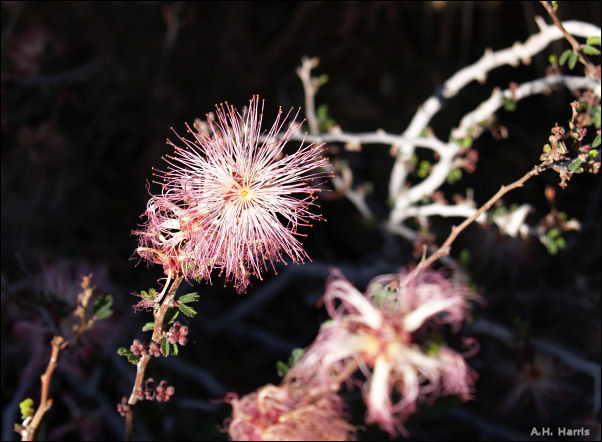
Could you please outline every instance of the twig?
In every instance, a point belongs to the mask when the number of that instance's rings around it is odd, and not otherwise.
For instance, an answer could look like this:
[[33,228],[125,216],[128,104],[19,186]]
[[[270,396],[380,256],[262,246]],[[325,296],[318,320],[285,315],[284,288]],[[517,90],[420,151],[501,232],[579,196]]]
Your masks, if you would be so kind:
[[[307,121],[309,125],[311,134],[316,135],[320,132],[319,122],[316,115],[315,108],[315,96],[320,86],[319,80],[311,75],[311,70],[318,66],[320,60],[316,57],[310,58],[302,57],[302,65],[298,67],[296,71],[303,84],[305,99],[305,112]],[[352,188],[352,183],[346,184],[340,176],[334,175],[331,180],[335,188],[347,197],[357,208],[360,213],[367,219],[372,218],[372,212],[366,202],[365,197],[362,193],[357,191]]]
[[[138,401],[138,397],[137,393],[142,387],[144,380],[146,368],[151,357],[151,354],[144,354],[137,363],[137,370],[135,382],[130,396],[128,400],[128,407],[125,417],[126,427],[125,436],[128,441],[133,440],[134,431],[133,418],[133,407]],[[183,275],[177,275],[168,291],[168,293],[158,310],[154,311],[154,328],[152,338],[154,342],[160,343],[165,334],[164,325],[165,314],[169,308],[174,306],[174,300],[178,289],[183,279]]]
[[451,245],[462,231],[483,213],[491,208],[495,202],[499,200],[504,195],[515,188],[522,187],[527,180],[545,170],[547,165],[542,163],[531,170],[522,177],[514,182],[506,186],[502,185],[498,192],[494,195],[470,217],[466,219],[458,226],[453,226],[452,231],[446,240],[437,250],[437,251],[427,258],[420,261],[420,262],[404,280],[404,284],[408,284],[422,269],[429,266],[438,259],[443,256],[449,255]]
[[76,346],[79,342],[80,338],[83,333],[91,324],[86,319],[87,307],[92,296],[94,289],[90,285],[92,274],[86,276],[83,276],[81,286],[83,290],[78,296],[78,303],[75,314],[80,317],[81,322],[79,326],[74,326],[73,332],[74,332]]
[[[515,43],[512,47],[497,51],[486,50],[481,59],[457,72],[451,77],[430,97],[419,107],[408,127],[403,133],[404,137],[413,138],[419,137],[436,113],[442,108],[445,101],[458,94],[462,88],[473,81],[485,79],[489,71],[505,65],[517,66],[521,61],[526,61],[540,52],[552,42],[563,37],[562,32],[554,25],[548,25],[539,18],[540,32],[531,36],[523,43]],[[389,197],[394,200],[402,190],[406,180],[407,170],[405,163],[410,159],[414,152],[414,147],[409,144],[400,144],[396,159],[389,181]],[[572,34],[582,37],[588,37],[600,34],[600,28],[588,23],[577,21],[567,21],[562,23],[566,30]]]
[[42,389],[40,403],[29,424],[26,425],[21,431],[22,441],[32,441],[39,425],[46,412],[52,407],[53,401],[48,397],[49,393],[49,388],[52,375],[57,366],[58,357],[61,350],[67,346],[68,342],[60,335],[55,335],[51,342],[52,350],[50,359],[46,371],[41,377]]
[[599,84],[600,80],[601,82],[600,73],[589,59],[589,58],[584,55],[581,50],[582,46],[565,28],[559,19],[553,6],[547,1],[541,1],[540,3],[544,6],[554,23],[562,33],[566,39],[571,45],[573,50],[578,56],[579,61],[586,67],[586,72],[595,77]]
[[318,66],[320,60],[316,57],[309,58],[307,57],[303,57],[301,66],[297,68],[296,72],[302,82],[305,95],[305,113],[310,129],[310,134],[318,134],[320,131],[319,126],[319,122],[316,116],[315,109],[315,103],[314,99],[319,87],[319,83],[317,79],[311,76],[311,70]]

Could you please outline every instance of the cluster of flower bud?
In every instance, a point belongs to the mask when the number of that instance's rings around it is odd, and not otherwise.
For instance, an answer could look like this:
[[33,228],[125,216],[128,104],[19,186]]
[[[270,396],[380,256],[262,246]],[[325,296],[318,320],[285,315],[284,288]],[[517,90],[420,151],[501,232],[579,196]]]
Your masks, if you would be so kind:
[[148,355],[156,357],[161,356],[161,349],[159,344],[153,341],[150,342],[150,344],[144,343],[136,339],[135,339],[130,347],[130,351],[137,356],[141,356]]
[[176,321],[169,330],[166,336],[170,344],[175,344],[177,343],[182,346],[186,345],[187,341],[188,328],[187,326],[183,326],[180,322]]
[[[160,402],[168,402],[173,394],[175,393],[175,388],[167,383],[167,381],[163,380],[157,385],[153,378],[148,378],[145,382],[144,387],[136,388],[135,394],[138,400],[156,400]],[[119,404],[118,409],[119,411]]]
[[117,410],[120,415],[124,417],[127,415],[130,409],[130,406],[126,397],[122,397],[121,401],[117,406]]

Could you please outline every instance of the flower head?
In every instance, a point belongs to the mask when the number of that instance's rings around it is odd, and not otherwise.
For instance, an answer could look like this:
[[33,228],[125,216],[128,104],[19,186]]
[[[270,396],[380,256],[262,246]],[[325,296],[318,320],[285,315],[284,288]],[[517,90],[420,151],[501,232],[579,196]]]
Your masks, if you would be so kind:
[[269,384],[239,399],[235,394],[228,395],[226,399],[233,407],[232,416],[227,425],[227,430],[231,440],[269,440],[274,441],[297,440],[334,440],[355,440],[355,428],[347,421],[343,401],[336,393],[326,392],[313,396],[304,386],[287,383],[278,386]]
[[433,333],[441,324],[449,324],[456,328],[468,317],[468,289],[444,278],[440,273],[426,269],[409,282],[404,280],[405,275],[384,275],[376,279],[369,285],[366,294],[362,294],[337,271],[332,273],[323,301],[332,320],[323,324],[316,339],[301,359],[287,374],[287,378],[315,384],[328,385],[333,389],[333,384],[351,380],[350,376],[359,368],[366,378],[363,394],[367,409],[366,423],[376,423],[393,436],[399,432],[409,435],[403,424],[416,409],[418,401],[432,402],[441,395],[458,395],[465,400],[470,399],[472,385],[476,379],[476,374],[466,363],[463,356],[444,345]]
[[148,261],[162,264],[167,275],[181,273],[187,277],[209,279],[213,269],[219,269],[242,293],[248,287],[250,274],[258,277],[276,262],[288,257],[294,262],[301,262],[308,257],[299,240],[299,227],[311,225],[309,220],[322,218],[309,210],[323,178],[329,175],[327,159],[321,156],[321,146],[303,145],[295,152],[288,155],[284,153],[284,148],[300,125],[294,122],[280,135],[291,111],[282,118],[282,108],[270,131],[263,137],[261,131],[263,104],[259,107],[259,96],[254,96],[241,115],[236,109],[226,103],[216,107],[216,119],[208,118],[208,124],[200,124],[188,129],[194,140],[179,137],[182,147],[168,141],[175,149],[174,154],[165,158],[169,165],[166,171],[157,171],[156,175],[162,179],[163,193],[150,197],[145,214],[147,220],[140,230],[133,232],[141,238],[137,252]]

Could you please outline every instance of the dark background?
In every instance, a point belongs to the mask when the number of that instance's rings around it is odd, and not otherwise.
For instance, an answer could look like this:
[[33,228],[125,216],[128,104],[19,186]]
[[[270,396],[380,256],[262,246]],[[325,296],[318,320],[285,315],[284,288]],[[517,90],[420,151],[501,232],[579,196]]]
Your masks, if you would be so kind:
[[[303,89],[295,71],[303,55],[321,58],[315,73],[329,76],[315,100],[328,105],[329,116],[348,132],[374,131],[403,132],[417,108],[447,77],[481,57],[486,48],[503,49],[537,31],[533,16],[547,14],[538,2],[2,2],[2,437],[18,437],[9,428],[19,420],[18,403],[25,397],[39,398],[39,376],[46,366],[51,335],[69,322],[64,318],[77,293],[77,275],[91,268],[98,291],[113,293],[115,316],[94,328],[81,349],[68,348],[54,377],[51,394],[56,402],[38,430],[38,439],[120,439],[124,421],[116,412],[116,403],[130,392],[136,370],[115,352],[143,335],[139,328],[152,316],[130,309],[137,299],[132,293],[154,286],[162,270],[138,265],[132,257],[137,243],[131,232],[137,226],[149,195],[144,185],[169,149],[164,144],[172,126],[179,131],[224,101],[241,108],[256,93],[266,100],[264,122],[272,120],[279,107],[303,106]],[[136,408],[137,438],[184,440],[226,438],[217,428],[230,413],[230,406],[209,401],[234,390],[241,396],[269,382],[278,383],[275,362],[287,359],[292,347],[309,345],[326,314],[314,304],[323,291],[328,265],[339,265],[362,289],[373,276],[397,269],[411,260],[412,245],[397,237],[394,247],[384,241],[375,223],[365,223],[348,201],[338,199],[320,202],[326,222],[315,225],[304,244],[315,264],[254,280],[248,294],[239,296],[216,275],[212,286],[200,286],[199,318],[186,320],[192,337],[176,359],[151,360],[147,374],[174,384],[177,392],[171,404],[143,403]],[[567,248],[553,257],[538,242],[518,241],[475,226],[461,236],[453,251],[469,250],[473,259],[468,271],[488,302],[481,314],[508,327],[530,331],[599,364],[600,358],[600,176],[576,176],[565,191],[557,190],[557,208],[582,221],[583,231],[566,233]],[[544,413],[527,401],[502,414],[498,406],[506,391],[501,383],[503,367],[516,365],[517,353],[482,337],[482,352],[470,362],[481,374],[476,401],[461,407],[486,422],[491,432],[462,420],[457,401],[444,399],[407,422],[415,439],[505,438],[507,429],[525,437],[534,424],[588,425],[599,430],[599,416],[590,416],[592,379],[555,364],[551,393]],[[476,172],[445,191],[450,195],[473,187],[477,202],[484,203],[502,184],[514,181],[535,164],[552,126],[570,118],[570,94],[561,91],[548,97],[534,97],[520,103],[516,112],[498,112],[498,123],[508,128],[509,138],[499,141],[487,133],[475,143],[481,157]],[[472,83],[434,118],[432,128],[443,140],[461,117],[489,96],[493,88],[544,76],[548,55],[568,49],[566,41],[557,41],[525,67],[503,67],[491,73],[484,85]],[[354,171],[356,183],[369,182],[374,189],[368,202],[381,221],[387,217],[386,192],[392,161],[385,146],[367,146],[359,153],[340,151]],[[505,198],[506,204],[528,202],[537,208],[532,220],[538,220],[551,209],[542,193],[546,185],[557,185],[558,176],[543,174]],[[560,18],[600,23],[600,2],[560,2]],[[451,221],[442,220],[432,227],[442,241],[448,233]],[[356,394],[348,395],[357,424],[363,412]],[[248,303],[262,287],[272,295],[254,307]],[[372,427],[359,433],[363,439],[388,437]]]

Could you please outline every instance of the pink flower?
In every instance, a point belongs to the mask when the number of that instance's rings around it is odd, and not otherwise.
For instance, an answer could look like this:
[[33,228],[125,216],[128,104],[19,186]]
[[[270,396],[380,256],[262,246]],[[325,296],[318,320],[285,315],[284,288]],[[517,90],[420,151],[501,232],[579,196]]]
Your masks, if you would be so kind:
[[266,440],[275,441],[298,440],[315,441],[355,440],[355,429],[347,420],[343,401],[336,393],[326,392],[316,395],[312,395],[305,386],[288,383],[284,383],[279,386],[269,384],[239,399],[235,394],[229,394],[226,399],[233,407],[232,417],[227,424],[227,429],[230,439],[235,441],[252,440]]
[[227,103],[216,107],[217,118],[188,130],[194,136],[194,140],[178,137],[184,146],[178,146],[167,140],[175,149],[173,156],[167,156],[166,161],[169,165],[166,171],[157,171],[156,175],[162,180],[163,194],[150,197],[145,214],[147,220],[140,230],[133,232],[140,237],[138,253],[150,262],[161,263],[168,276],[180,273],[195,279],[209,279],[213,269],[219,269],[227,280],[233,280],[239,292],[245,292],[251,275],[261,278],[261,273],[288,257],[296,263],[308,258],[298,237],[303,235],[298,231],[301,226],[311,226],[309,220],[322,218],[308,210],[320,189],[322,178],[329,176],[327,159],[321,156],[322,146],[304,145],[288,156],[283,149],[301,124],[295,124],[296,116],[279,140],[275,138],[282,130],[291,112],[282,117],[282,108],[269,132],[262,137],[261,131],[263,104],[259,110],[259,96],[254,96],[242,115]]
[[287,374],[287,378],[336,389],[336,385],[346,381],[357,384],[362,382],[349,377],[359,368],[365,377],[363,395],[367,408],[366,423],[375,423],[393,436],[400,432],[409,435],[403,424],[416,409],[419,401],[431,403],[438,397],[444,395],[459,395],[464,401],[472,398],[472,386],[478,375],[466,364],[463,356],[447,347],[432,334],[441,324],[449,324],[456,330],[469,315],[468,289],[445,279],[440,273],[427,269],[408,282],[403,275],[384,275],[373,280],[363,295],[337,270],[333,272],[322,300],[332,320],[323,324],[316,339],[301,359]]

